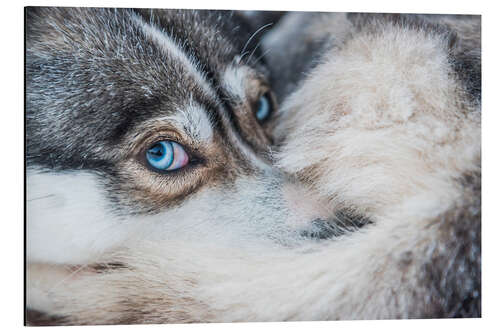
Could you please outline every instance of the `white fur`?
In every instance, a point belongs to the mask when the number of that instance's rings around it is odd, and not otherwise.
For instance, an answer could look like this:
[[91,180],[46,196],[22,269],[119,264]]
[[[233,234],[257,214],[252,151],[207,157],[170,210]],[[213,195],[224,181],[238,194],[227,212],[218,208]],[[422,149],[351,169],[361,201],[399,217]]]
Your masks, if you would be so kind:
[[[286,171],[294,173],[319,165],[314,174],[319,192],[334,199],[335,204],[353,204],[360,209],[371,212],[396,204],[423,191],[428,191],[430,202],[436,198],[445,198],[454,191],[450,181],[465,172],[474,170],[480,155],[480,114],[462,106],[462,97],[456,95],[461,89],[456,80],[450,79],[452,72],[448,62],[444,41],[437,36],[433,37],[426,36],[421,32],[387,28],[383,35],[361,35],[350,41],[340,51],[334,51],[314,71],[299,90],[287,100],[281,112],[287,114],[278,130],[287,133],[287,139],[280,156],[280,164]],[[316,110],[314,117],[304,117],[302,110]]]
[[186,120],[183,127],[187,129],[188,135],[189,135],[196,140],[208,143],[211,142],[213,135],[213,131],[212,124],[209,119],[206,112],[202,108],[201,106],[193,102],[191,102],[186,109],[182,110],[178,110],[178,112],[182,113]]
[[247,89],[246,85],[249,78],[249,71],[247,67],[243,66],[238,67],[231,66],[227,67],[222,76],[222,81],[225,90],[229,92],[231,98],[237,101],[245,101],[247,94]]
[[[229,193],[227,189],[216,187],[203,190],[179,207],[168,209],[161,213],[149,216],[123,217],[114,212],[105,193],[101,179],[96,175],[86,172],[53,173],[29,170],[27,182],[27,257],[29,262],[42,262],[58,264],[84,264],[97,259],[104,252],[112,250],[134,240],[151,240],[162,242],[173,239],[188,239],[200,241],[210,237],[211,241],[239,246],[254,246],[255,244],[276,242],[286,244],[295,243],[297,235],[293,232],[304,224],[300,211],[290,214],[290,209],[298,211],[290,197],[308,194],[290,185],[286,186],[285,198],[279,176],[273,173],[259,178],[249,177],[241,177]],[[311,212],[306,216],[312,219],[321,216]]]
[[57,173],[45,172],[38,170],[27,170],[27,213],[26,217],[27,225],[27,258],[29,262],[40,262],[72,264],[80,264],[95,260],[105,251],[111,249],[122,242],[133,232],[137,225],[131,224],[124,218],[119,218],[111,213],[108,201],[104,194],[101,184],[96,176],[82,171],[78,172]]
[[[399,279],[399,271],[389,269],[397,266],[400,259],[397,254],[412,249],[416,261],[414,269],[427,258],[421,238],[425,236],[430,243],[437,233],[436,227],[428,228],[425,219],[414,218],[405,220],[388,218],[377,227],[334,242],[294,250],[256,243],[250,248],[220,243],[218,239],[203,239],[196,237],[190,240],[174,238],[162,242],[141,240],[135,243],[129,243],[126,248],[105,259],[125,262],[133,268],[133,272],[106,274],[100,276],[81,274],[74,276],[70,283],[56,284],[57,280],[38,289],[58,313],[82,318],[91,317],[94,323],[104,323],[120,314],[118,306],[125,300],[134,299],[151,317],[149,322],[157,323],[182,320],[178,313],[188,313],[191,320],[204,322],[309,320],[393,318],[397,316],[408,316],[406,303],[411,302],[411,294],[418,286],[405,283]],[[387,267],[384,277],[380,282],[391,286],[382,286],[374,282],[382,267]],[[194,299],[196,303],[185,304],[181,298]],[[100,294],[104,289],[109,296],[102,300]],[[397,298],[393,304],[389,301],[395,294]],[[403,237],[404,241],[393,241]],[[200,307],[196,304],[210,305]],[[417,273],[411,270],[410,275]]]
[[175,127],[179,132],[184,134],[196,142],[204,144],[210,144],[213,137],[213,130],[212,125],[205,111],[202,106],[192,100],[184,106],[179,108],[174,112],[171,115],[146,121],[142,126],[145,127],[157,125],[161,123]]

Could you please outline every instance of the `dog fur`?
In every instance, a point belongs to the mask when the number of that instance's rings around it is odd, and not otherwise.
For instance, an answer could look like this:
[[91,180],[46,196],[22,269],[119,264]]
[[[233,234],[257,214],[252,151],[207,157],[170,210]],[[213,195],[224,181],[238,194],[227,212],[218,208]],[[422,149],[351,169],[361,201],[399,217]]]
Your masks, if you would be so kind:
[[[480,125],[481,121],[480,102],[480,21],[477,17],[419,16],[365,14],[316,14],[312,15],[297,14],[280,23],[289,27],[295,21],[315,20],[310,32],[301,31],[311,39],[329,37],[322,47],[331,49],[312,65],[312,69],[296,91],[284,101],[276,132],[283,142],[278,160],[279,167],[311,183],[317,191],[328,198],[333,206],[355,210],[374,221],[370,253],[382,252],[375,270],[384,270],[383,277],[367,276],[383,285],[397,284],[392,289],[395,304],[392,317],[465,316],[480,316]],[[414,266],[420,260],[410,275],[401,271],[401,261]],[[382,249],[397,240],[401,241],[402,248]],[[383,225],[389,228],[377,239],[375,230]],[[427,293],[417,294],[418,285],[430,287]],[[364,317],[360,311],[353,311],[354,315],[350,318]],[[367,281],[363,290],[369,295],[370,285]],[[277,53],[276,64],[285,61]],[[401,312],[402,304],[408,304],[407,312]],[[451,274],[459,266],[463,273]],[[367,317],[385,317],[378,313]],[[393,277],[389,266],[395,270]]]
[[[480,20],[475,17],[287,13],[262,41],[262,55],[255,34],[263,24],[253,28],[237,13],[193,11],[150,11],[48,8],[27,10],[27,290],[28,324],[100,324],[468,317],[481,316],[480,216],[481,204]],[[155,174],[135,159],[146,145],[166,136],[183,144],[200,164],[174,174]],[[259,125],[252,115],[253,100],[271,86],[282,105],[270,122]]]

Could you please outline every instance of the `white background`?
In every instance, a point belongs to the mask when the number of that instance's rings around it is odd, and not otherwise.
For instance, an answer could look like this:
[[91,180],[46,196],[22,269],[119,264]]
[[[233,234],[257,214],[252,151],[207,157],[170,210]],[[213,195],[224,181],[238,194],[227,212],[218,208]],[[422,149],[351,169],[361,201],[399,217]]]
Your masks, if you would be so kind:
[[[314,0],[298,1],[286,1],[254,0],[247,2],[212,0],[203,2],[186,0],[153,1],[149,0],[105,1],[59,1],[25,1],[14,4],[3,5],[1,12],[1,63],[2,68],[0,116],[1,213],[0,226],[1,266],[0,293],[0,327],[7,332],[20,330],[95,331],[157,331],[194,332],[272,331],[311,332],[346,332],[432,332],[436,331],[455,332],[477,332],[500,331],[499,311],[500,283],[499,267],[500,259],[500,222],[497,208],[500,204],[499,181],[500,122],[498,97],[500,97],[498,61],[500,57],[498,44],[500,32],[498,6],[494,1],[458,1],[418,0],[413,2],[401,1],[318,1]],[[134,7],[272,10],[339,11],[429,13],[482,14],[483,120],[482,124],[483,146],[483,211],[482,228],[483,242],[482,255],[483,293],[482,319],[436,320],[310,322],[296,323],[204,324],[178,325],[118,326],[43,328],[23,328],[23,190],[24,80],[23,76],[24,56],[24,26],[23,5]]]

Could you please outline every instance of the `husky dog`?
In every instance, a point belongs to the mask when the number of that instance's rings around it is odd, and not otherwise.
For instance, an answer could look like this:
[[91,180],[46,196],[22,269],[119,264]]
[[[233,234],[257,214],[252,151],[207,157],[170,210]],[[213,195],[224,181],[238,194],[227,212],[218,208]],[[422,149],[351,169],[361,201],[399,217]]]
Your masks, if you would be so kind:
[[[289,14],[260,43],[270,52],[261,54],[259,36],[269,25],[242,13],[209,11],[47,8],[26,9],[26,130],[27,196],[26,289],[27,323],[33,325],[310,320],[443,317],[480,317],[480,33],[477,18],[439,18],[439,24],[422,17],[415,18],[334,14]],[[300,22],[308,22],[307,28],[294,36]],[[277,101],[283,101],[283,107],[275,113]],[[277,142],[278,152],[270,149]]]

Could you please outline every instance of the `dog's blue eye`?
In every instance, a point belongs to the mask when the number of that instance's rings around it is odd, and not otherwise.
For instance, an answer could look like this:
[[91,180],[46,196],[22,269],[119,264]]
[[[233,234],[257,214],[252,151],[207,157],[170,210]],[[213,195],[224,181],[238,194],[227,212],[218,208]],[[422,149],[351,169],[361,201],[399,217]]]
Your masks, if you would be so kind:
[[149,164],[154,168],[160,170],[175,170],[181,168],[187,164],[189,160],[188,155],[180,145],[174,141],[164,140],[156,143],[147,150],[146,154],[146,158]]
[[271,113],[271,102],[267,94],[263,94],[260,98],[257,104],[256,112],[255,115],[258,121],[261,122],[265,121],[270,115]]

